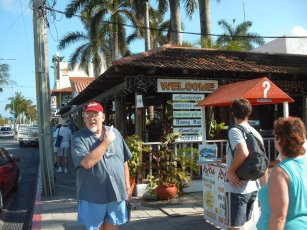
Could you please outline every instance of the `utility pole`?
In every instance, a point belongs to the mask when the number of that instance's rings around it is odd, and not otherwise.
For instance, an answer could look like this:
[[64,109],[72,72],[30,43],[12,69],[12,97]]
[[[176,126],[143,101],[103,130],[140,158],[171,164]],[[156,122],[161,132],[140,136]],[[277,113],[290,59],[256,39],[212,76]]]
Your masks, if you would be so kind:
[[16,129],[15,131],[16,128],[15,121],[15,97],[14,92],[14,88],[12,85],[12,105],[13,119],[13,129],[15,133]]
[[47,55],[47,49],[46,26],[45,18],[46,18],[45,4],[45,0],[33,0],[33,22],[34,38],[35,60],[35,69],[36,87],[37,103],[38,111],[39,137],[40,164],[42,176],[43,191],[45,196],[52,196],[54,192],[54,162],[51,141],[50,112],[50,92],[49,77]]

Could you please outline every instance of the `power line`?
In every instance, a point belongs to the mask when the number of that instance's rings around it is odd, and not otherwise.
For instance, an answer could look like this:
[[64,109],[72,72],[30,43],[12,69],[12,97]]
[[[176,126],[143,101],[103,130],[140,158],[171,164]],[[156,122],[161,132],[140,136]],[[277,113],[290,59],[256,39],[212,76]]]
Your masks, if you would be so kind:
[[[25,24],[24,13],[22,2],[23,1],[19,0],[22,13],[21,11],[21,13],[23,21],[24,33],[25,33],[26,43],[27,45],[26,46],[28,57],[29,55],[28,61],[30,65],[34,63],[31,63],[32,58],[31,60],[30,56],[29,43],[28,39],[27,32]],[[29,7],[24,8],[26,9]]]
[[1,87],[4,88],[10,88],[14,87],[17,88],[15,87],[24,88],[37,88],[34,86],[29,86],[21,85],[17,85],[13,84],[15,85],[7,87]]
[[[23,17],[23,13],[25,12],[28,7],[25,7],[22,11],[21,15],[19,15],[19,17],[6,29],[7,30],[3,32],[0,36],[1,39],[7,32],[9,32],[12,27]],[[29,5],[31,1],[32,0],[30,0]]]
[[[148,29],[152,31],[172,32],[180,33],[184,34],[197,35],[202,35],[201,33],[197,32],[178,31],[174,31],[166,29],[160,29],[149,27],[150,28],[143,26],[136,26],[124,23],[112,22],[113,21],[102,20],[103,23],[115,25],[119,25],[132,28],[144,29]],[[240,35],[232,36],[232,37],[243,38],[252,38],[257,37],[270,39],[277,38],[307,38],[307,36],[253,36],[243,35],[245,36]],[[51,12],[56,12],[65,15],[65,12],[58,10],[57,10],[52,7],[46,6],[46,10],[48,10]],[[218,37],[224,36],[225,35],[217,34],[203,34],[206,35]],[[79,15],[75,14],[72,16],[82,18],[86,18],[86,17]]]

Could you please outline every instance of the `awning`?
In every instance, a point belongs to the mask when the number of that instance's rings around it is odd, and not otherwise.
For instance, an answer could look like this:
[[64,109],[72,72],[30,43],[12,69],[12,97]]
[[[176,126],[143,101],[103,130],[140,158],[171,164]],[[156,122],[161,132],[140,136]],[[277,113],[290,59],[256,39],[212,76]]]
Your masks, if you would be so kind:
[[294,102],[294,100],[267,78],[261,78],[234,83],[225,85],[220,87],[197,104],[199,106],[230,106],[235,99],[244,98],[250,101],[251,105],[276,104],[286,102]]

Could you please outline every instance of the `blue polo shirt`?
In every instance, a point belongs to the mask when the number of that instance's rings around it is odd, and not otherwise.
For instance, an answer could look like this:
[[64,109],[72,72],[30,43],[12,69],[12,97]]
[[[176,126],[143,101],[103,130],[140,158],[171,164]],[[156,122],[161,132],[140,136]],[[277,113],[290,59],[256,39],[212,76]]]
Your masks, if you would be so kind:
[[[124,163],[131,158],[131,153],[129,149],[118,130],[114,128],[113,130],[115,134],[116,138],[109,146],[106,152],[98,163],[89,169],[83,168],[80,164],[81,160],[86,156],[102,142],[97,135],[93,133],[88,129],[84,128],[73,134],[71,148],[73,161],[76,168],[76,183],[77,199],[99,204],[103,204],[115,201],[120,201],[127,200],[128,198],[126,190],[124,172]],[[104,126],[107,132],[111,128],[108,126]]]

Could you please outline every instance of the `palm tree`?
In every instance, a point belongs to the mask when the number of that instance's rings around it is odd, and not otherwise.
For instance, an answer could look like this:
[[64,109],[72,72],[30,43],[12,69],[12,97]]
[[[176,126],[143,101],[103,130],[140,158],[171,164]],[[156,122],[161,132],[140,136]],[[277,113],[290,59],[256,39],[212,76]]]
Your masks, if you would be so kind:
[[10,76],[9,71],[9,65],[7,64],[0,64],[0,91],[2,91],[2,86],[7,85],[13,81],[11,81],[9,79]]
[[233,50],[250,50],[254,48],[253,44],[263,45],[265,42],[263,38],[261,36],[256,33],[252,33],[248,32],[249,28],[252,26],[252,22],[248,21],[242,23],[235,27],[228,23],[224,20],[220,20],[219,22],[218,20],[218,25],[222,26],[225,32],[217,39],[217,43],[224,49]]
[[35,105],[32,105],[32,101],[28,101],[29,105],[28,104],[27,109],[25,113],[26,118],[31,121],[37,120],[37,110]]
[[[162,45],[170,43],[170,38],[171,24],[170,20],[163,21],[163,20],[160,10],[156,10],[149,6],[149,15],[150,21],[149,19],[150,35],[150,40],[151,48],[156,48]],[[138,27],[134,29],[134,30],[127,38],[127,40],[128,44],[129,44],[137,39],[145,38],[145,41],[147,35],[145,30]],[[139,17],[141,22],[143,20],[144,14],[143,16],[141,11]]]
[[80,43],[80,45],[76,47],[75,51],[71,54],[68,61],[71,68],[74,69],[77,64],[80,63],[80,69],[84,70],[89,76],[89,67],[92,62],[94,66],[94,74],[96,78],[101,74],[101,70],[105,65],[109,66],[111,64],[110,51],[110,47],[107,46],[108,42],[105,41],[103,37],[98,38],[93,35],[89,29],[90,29],[89,25],[90,21],[87,16],[85,12],[82,13],[81,21],[84,26],[86,33],[78,31],[73,32],[69,32],[61,38],[58,47],[61,51],[62,50],[75,43]]
[[[90,18],[90,28],[89,30],[94,38],[108,37],[103,40],[109,43],[109,48],[111,48],[112,55],[111,56],[113,61],[123,55],[128,51],[126,39],[126,29],[124,25],[128,20],[133,26],[138,26],[139,24],[133,5],[130,0],[117,0],[109,1],[103,0],[91,1],[79,0],[75,0],[67,6],[66,11],[66,16],[69,18],[73,16],[78,10],[89,12]],[[100,42],[100,45],[107,43]]]
[[[14,97],[7,98],[10,100],[10,103],[5,105],[5,111],[10,110],[10,113],[14,116],[15,122],[23,112],[28,117],[30,117],[28,112],[34,108],[32,104],[32,101],[30,100],[25,99],[25,97],[20,93],[22,92],[15,92],[15,93]],[[35,111],[31,111],[36,113],[36,108]],[[32,106],[33,108],[31,108]]]
[[191,19],[192,15],[197,7],[197,3],[196,0],[169,0],[170,1],[164,0],[157,0],[159,4],[158,8],[161,12],[165,13],[169,5],[170,10],[171,30],[171,41],[175,44],[182,45],[181,23],[180,8],[180,2],[182,1],[183,2],[185,7],[184,8],[188,17]]
[[[211,38],[210,34],[211,34],[211,24],[210,5],[210,0],[198,0],[199,8],[200,27],[201,31],[201,40],[207,39],[205,40],[210,40]],[[217,0],[218,4],[220,1],[221,0]]]

